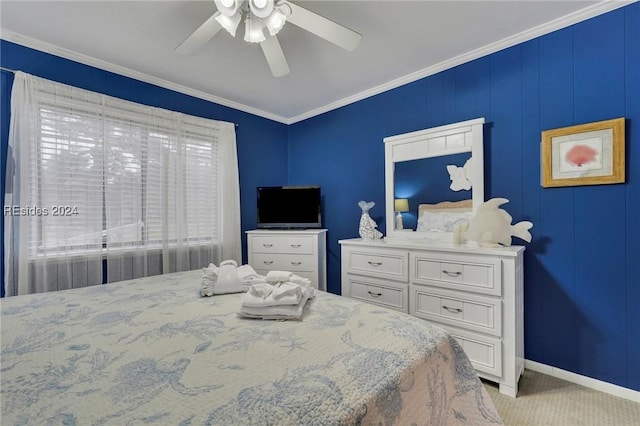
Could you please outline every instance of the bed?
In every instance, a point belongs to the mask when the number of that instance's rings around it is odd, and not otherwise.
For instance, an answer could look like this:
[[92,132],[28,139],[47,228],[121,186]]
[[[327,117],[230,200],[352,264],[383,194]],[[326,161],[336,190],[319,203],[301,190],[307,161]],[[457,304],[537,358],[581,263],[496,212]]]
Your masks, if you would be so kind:
[[72,290],[7,298],[0,301],[1,325],[0,422],[4,425],[24,424],[131,425],[147,424],[176,425],[212,425],[473,424],[503,424],[493,404],[463,350],[445,331],[415,317],[320,291],[305,305],[305,313],[301,321],[269,321],[238,318],[240,294],[200,298],[201,271],[190,271]]

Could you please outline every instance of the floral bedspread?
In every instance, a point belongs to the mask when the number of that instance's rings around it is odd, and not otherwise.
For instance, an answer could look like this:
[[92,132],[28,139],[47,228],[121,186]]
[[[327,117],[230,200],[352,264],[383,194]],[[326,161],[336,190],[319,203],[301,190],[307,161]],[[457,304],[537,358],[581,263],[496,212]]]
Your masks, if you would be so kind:
[[0,301],[1,325],[0,424],[131,425],[151,424],[172,425],[232,425],[453,424],[502,424],[501,419],[462,349],[445,331],[415,317],[319,291],[314,299],[308,301],[302,321],[269,321],[238,318],[240,294],[200,298],[200,271],[190,271],[79,289],[7,298]]

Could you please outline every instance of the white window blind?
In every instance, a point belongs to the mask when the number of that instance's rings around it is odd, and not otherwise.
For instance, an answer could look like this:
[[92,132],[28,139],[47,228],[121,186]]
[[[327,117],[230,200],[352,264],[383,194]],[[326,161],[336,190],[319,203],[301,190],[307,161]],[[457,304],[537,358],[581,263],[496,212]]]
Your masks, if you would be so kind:
[[[237,162],[235,150],[235,128],[230,124],[147,106],[17,73],[12,95],[12,128],[10,138],[16,166],[11,204],[20,208],[28,207],[40,209],[32,215],[15,214],[11,222],[22,230],[12,243],[15,250],[19,241],[23,242],[22,256],[48,261],[98,254],[120,265],[107,271],[120,271],[124,262],[122,256],[136,257],[134,269],[144,271],[122,275],[125,279],[148,274],[148,259],[142,257],[165,250],[153,263],[172,263],[161,267],[162,272],[205,266],[212,261],[223,241],[223,218],[232,215],[239,217]],[[223,215],[223,197],[231,195],[234,201]],[[26,79],[25,87],[15,86],[20,78]],[[207,259],[189,259],[196,252]],[[232,229],[239,234],[239,219]],[[234,160],[236,164],[225,164],[225,158]],[[204,253],[192,249],[209,247]]]

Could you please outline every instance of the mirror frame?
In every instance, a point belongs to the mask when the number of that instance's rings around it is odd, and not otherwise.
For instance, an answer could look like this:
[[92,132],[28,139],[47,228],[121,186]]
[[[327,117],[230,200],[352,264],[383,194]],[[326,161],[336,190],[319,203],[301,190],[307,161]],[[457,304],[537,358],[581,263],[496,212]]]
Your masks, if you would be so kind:
[[484,117],[470,120],[383,138],[385,149],[385,207],[386,239],[399,240],[420,240],[453,241],[452,233],[435,233],[395,231],[395,214],[394,210],[395,188],[394,180],[395,164],[400,162],[470,152],[472,160],[472,175],[470,179],[472,186],[472,202],[474,215],[478,206],[484,201],[483,131]]

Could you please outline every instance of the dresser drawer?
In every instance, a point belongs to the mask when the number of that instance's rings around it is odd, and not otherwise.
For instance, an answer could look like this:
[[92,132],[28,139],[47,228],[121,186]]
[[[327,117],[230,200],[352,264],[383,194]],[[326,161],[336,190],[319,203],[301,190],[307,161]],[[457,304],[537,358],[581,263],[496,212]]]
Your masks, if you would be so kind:
[[253,253],[272,253],[295,254],[314,254],[314,240],[312,236],[289,236],[286,238],[264,235],[256,235],[251,237],[252,239],[252,249]]
[[501,313],[501,301],[498,299],[460,292],[443,290],[439,288],[420,285],[410,284],[409,288],[411,304],[409,312],[416,316],[436,322],[450,325],[469,330],[490,334],[498,337],[502,335]]
[[346,261],[347,272],[407,282],[408,280],[408,252],[404,251],[366,250],[361,251],[356,249],[352,249],[347,252]]
[[301,271],[315,271],[316,269],[317,258],[313,255],[289,254],[285,255],[281,254],[254,253],[251,262],[251,266],[256,270],[281,270],[294,272]]
[[413,267],[411,280],[414,282],[464,291],[470,291],[497,296],[501,295],[502,290],[501,281],[501,267],[500,260],[495,258],[487,258],[469,255],[457,255],[453,257],[428,253],[412,253],[412,263]]
[[489,375],[494,379],[502,376],[502,342],[498,339],[493,338],[472,333],[452,327],[441,326],[451,334],[462,347],[470,360],[473,366],[480,374],[485,373]]
[[383,306],[404,312],[407,312],[407,286],[403,285],[395,286],[386,284],[384,281],[365,279],[361,277],[349,275],[347,278],[348,282],[347,286],[349,294],[343,295],[352,298]]

